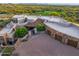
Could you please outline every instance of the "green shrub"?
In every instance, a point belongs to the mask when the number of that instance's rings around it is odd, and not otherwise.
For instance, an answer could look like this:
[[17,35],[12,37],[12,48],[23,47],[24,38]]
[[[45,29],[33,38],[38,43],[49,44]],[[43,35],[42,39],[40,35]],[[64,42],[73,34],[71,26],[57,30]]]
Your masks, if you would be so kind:
[[2,55],[3,56],[8,56],[12,55],[12,53],[14,49],[13,47],[7,47],[5,48],[4,49]]
[[17,28],[14,35],[15,37],[20,38],[24,37],[28,32],[27,28],[23,27],[19,27],[21,28]]
[[41,23],[42,24],[37,24],[36,27],[37,31],[44,31],[45,29],[45,25]]
[[0,27],[5,27],[9,22],[10,24],[10,20],[0,20]]
[[58,16],[61,15],[57,12],[51,12],[50,15],[53,16]]

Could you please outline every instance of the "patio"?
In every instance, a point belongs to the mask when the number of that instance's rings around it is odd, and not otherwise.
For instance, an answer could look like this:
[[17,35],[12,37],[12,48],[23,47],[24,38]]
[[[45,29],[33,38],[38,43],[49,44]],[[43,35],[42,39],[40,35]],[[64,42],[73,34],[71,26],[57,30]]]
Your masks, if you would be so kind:
[[15,54],[21,56],[79,56],[79,49],[77,49],[73,47],[63,44],[58,41],[56,41],[56,40],[51,38],[50,36],[45,33],[39,33],[41,34],[34,35],[28,38],[30,39],[26,42],[22,42],[13,52],[13,56]]

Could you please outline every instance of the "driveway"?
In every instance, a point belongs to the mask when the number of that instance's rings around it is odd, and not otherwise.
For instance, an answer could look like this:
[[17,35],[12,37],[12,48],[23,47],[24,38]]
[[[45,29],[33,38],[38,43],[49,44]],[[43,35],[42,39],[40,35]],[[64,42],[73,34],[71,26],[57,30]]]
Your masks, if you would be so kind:
[[36,35],[31,36],[27,42],[20,43],[22,44],[20,45],[14,50],[13,54],[17,54],[21,56],[79,56],[79,49],[69,46],[65,44],[63,44],[56,40],[51,38],[50,36],[45,33],[41,33]]

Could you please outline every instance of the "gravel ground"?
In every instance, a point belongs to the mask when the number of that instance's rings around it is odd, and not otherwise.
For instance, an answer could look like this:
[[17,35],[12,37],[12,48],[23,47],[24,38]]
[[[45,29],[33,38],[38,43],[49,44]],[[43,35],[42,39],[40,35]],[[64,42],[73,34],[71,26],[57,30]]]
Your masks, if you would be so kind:
[[79,49],[73,47],[63,44],[56,40],[51,38],[50,36],[45,33],[41,33],[41,34],[31,36],[27,42],[20,43],[22,44],[18,46],[13,53],[14,54],[21,56],[79,56]]

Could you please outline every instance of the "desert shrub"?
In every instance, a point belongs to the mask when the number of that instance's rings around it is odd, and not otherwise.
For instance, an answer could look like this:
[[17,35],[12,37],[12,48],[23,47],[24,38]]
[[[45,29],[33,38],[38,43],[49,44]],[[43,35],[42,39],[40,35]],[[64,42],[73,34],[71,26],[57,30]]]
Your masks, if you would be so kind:
[[15,37],[20,38],[24,37],[28,32],[28,29],[24,27],[19,27],[21,28],[17,28],[14,35]]
[[11,20],[0,20],[0,27],[2,27],[2,28],[6,26],[10,21]]
[[41,23],[42,24],[37,24],[36,27],[37,31],[44,31],[45,29],[45,25]]
[[12,53],[14,49],[14,47],[7,47],[5,48],[4,49],[2,55],[3,56],[8,56],[12,55]]

